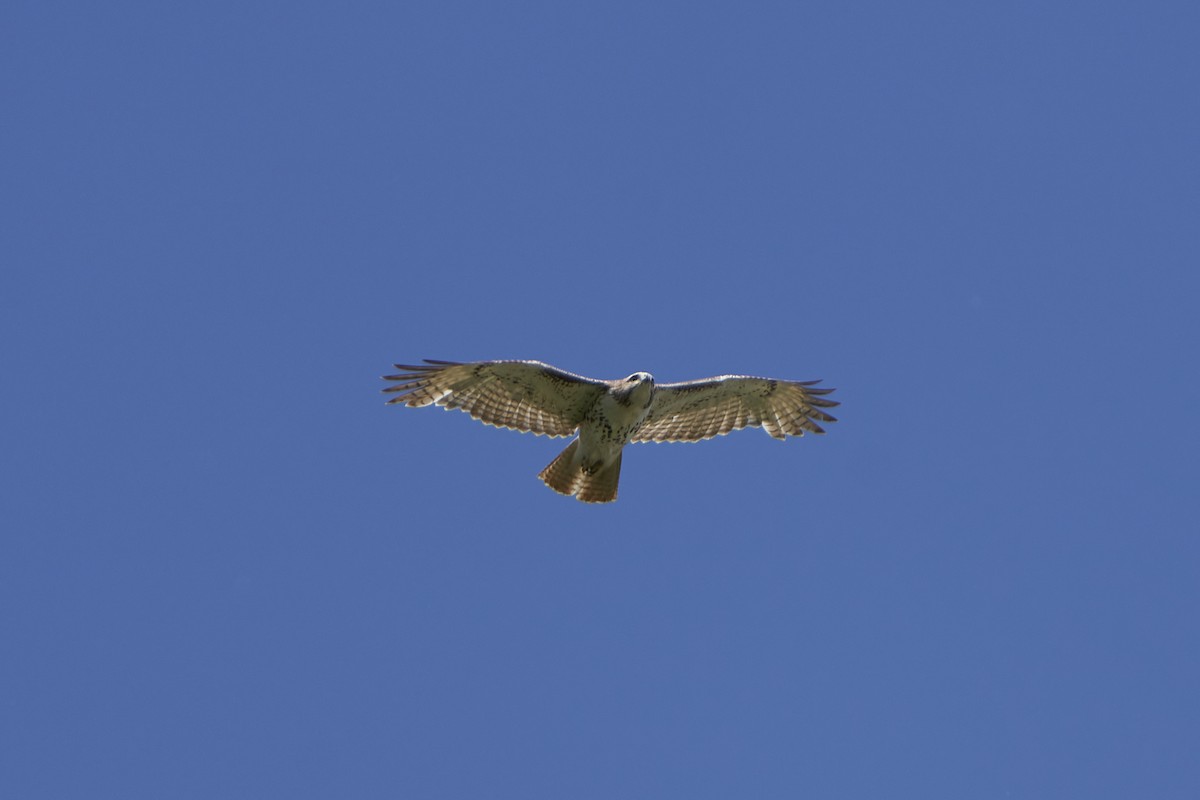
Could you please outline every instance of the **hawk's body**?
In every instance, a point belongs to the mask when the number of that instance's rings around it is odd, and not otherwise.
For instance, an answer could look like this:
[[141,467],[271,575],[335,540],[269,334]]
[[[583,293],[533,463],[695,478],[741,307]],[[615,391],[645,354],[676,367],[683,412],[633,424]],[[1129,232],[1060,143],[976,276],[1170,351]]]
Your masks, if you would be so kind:
[[621,380],[603,381],[576,375],[537,361],[490,361],[463,363],[426,360],[425,366],[395,365],[404,372],[384,378],[398,383],[383,391],[400,393],[389,402],[416,407],[435,404],[464,410],[484,423],[553,437],[579,435],[539,476],[551,489],[587,502],[608,502],[616,499],[623,446],[632,441],[687,442],[703,440],[748,426],[760,426],[775,438],[825,432],[817,423],[836,420],[820,409],[839,405],[822,397],[833,390],[813,387],[818,381],[798,382],[729,375],[688,382],[656,385],[651,375],[641,371]]

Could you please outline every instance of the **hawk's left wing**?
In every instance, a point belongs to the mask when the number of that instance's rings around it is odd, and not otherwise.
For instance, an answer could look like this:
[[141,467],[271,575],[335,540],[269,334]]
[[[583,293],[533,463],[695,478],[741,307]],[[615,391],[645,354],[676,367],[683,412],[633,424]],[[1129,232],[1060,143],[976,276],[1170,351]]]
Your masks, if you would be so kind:
[[631,441],[680,442],[696,442],[749,426],[760,426],[773,437],[784,440],[787,435],[802,436],[805,432],[824,433],[818,422],[835,422],[835,418],[819,409],[837,406],[837,402],[821,397],[833,391],[829,388],[813,388],[819,381],[793,382],[746,376],[729,375],[681,383],[661,384],[656,387],[650,411],[642,425],[633,435]]
[[449,408],[460,408],[485,424],[555,437],[568,436],[573,433],[596,400],[609,387],[605,382],[580,376],[538,361],[487,361],[463,363],[426,359],[424,365],[395,365],[402,373],[383,377],[397,383],[382,391],[398,394],[387,403],[418,407],[436,404]]

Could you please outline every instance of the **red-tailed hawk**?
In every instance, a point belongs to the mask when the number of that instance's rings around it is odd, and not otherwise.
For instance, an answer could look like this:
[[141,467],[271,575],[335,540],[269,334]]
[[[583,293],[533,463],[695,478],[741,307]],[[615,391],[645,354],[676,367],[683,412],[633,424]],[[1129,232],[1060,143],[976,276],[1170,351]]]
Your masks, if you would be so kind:
[[538,475],[551,489],[586,502],[609,502],[616,499],[623,447],[630,442],[696,442],[749,426],[760,426],[775,439],[825,432],[818,423],[837,420],[822,410],[839,404],[823,397],[834,390],[814,387],[819,381],[796,382],[746,376],[727,375],[686,382],[656,385],[650,373],[637,372],[621,380],[604,381],[580,376],[537,361],[486,361],[467,363],[426,360],[424,365],[395,365],[402,373],[383,377],[396,383],[382,391],[398,393],[387,403],[418,407],[434,404],[463,410],[486,424],[554,437],[578,436]]

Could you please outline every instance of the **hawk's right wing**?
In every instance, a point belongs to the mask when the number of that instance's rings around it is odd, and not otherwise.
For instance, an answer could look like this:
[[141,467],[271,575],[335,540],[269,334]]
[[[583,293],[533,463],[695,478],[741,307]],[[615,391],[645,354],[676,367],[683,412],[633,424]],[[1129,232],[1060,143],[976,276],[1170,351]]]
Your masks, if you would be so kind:
[[608,383],[573,374],[538,361],[487,361],[463,363],[425,359],[425,365],[394,365],[403,372],[383,379],[398,382],[382,391],[399,393],[387,403],[418,407],[434,404],[448,408],[460,408],[485,424],[555,437],[572,435],[596,400],[608,390]]

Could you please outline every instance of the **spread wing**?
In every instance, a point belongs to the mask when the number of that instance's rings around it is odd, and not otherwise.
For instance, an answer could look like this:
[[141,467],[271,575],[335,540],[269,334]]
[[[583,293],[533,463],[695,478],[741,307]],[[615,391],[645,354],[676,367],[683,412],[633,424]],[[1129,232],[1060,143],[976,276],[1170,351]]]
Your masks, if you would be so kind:
[[661,384],[656,387],[650,411],[642,425],[633,435],[632,441],[691,442],[707,439],[749,426],[760,426],[773,437],[784,440],[787,435],[802,436],[805,432],[824,433],[818,422],[832,422],[836,419],[820,409],[839,405],[822,397],[834,390],[829,388],[814,388],[819,381],[793,382],[746,376],[720,376],[690,382]]
[[537,361],[489,361],[462,363],[426,359],[424,365],[395,365],[401,373],[383,378],[397,383],[382,391],[398,394],[387,403],[418,407],[434,404],[463,410],[486,424],[555,437],[571,435],[599,396],[607,390],[607,383],[567,372]]

